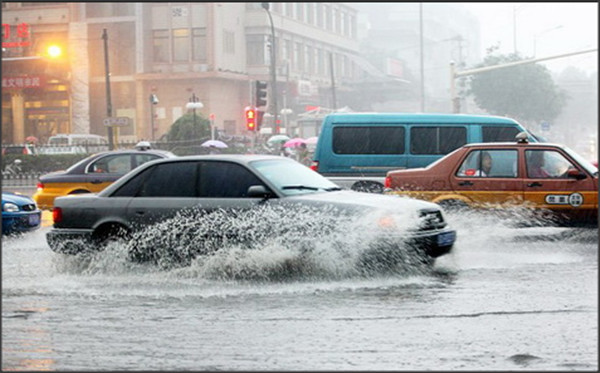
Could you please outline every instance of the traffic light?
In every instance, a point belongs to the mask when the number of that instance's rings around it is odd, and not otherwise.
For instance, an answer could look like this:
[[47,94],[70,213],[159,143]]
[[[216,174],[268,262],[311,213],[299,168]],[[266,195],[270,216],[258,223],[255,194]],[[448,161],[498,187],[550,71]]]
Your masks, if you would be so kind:
[[267,104],[266,98],[267,96],[267,83],[262,81],[255,81],[255,107],[259,107],[268,105]]
[[256,111],[255,109],[250,107],[246,107],[245,112],[247,130],[251,131],[255,131],[257,127],[257,120]]

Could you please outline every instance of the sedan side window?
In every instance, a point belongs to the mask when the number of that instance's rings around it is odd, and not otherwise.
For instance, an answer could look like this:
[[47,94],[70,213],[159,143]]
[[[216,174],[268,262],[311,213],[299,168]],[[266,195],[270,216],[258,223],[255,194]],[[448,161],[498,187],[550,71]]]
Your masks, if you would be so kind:
[[175,162],[163,163],[153,167],[153,171],[145,181],[137,194],[138,197],[197,197],[197,172],[198,162],[187,161],[189,162]]
[[139,166],[147,162],[161,158],[159,156],[152,154],[135,154],[134,157],[135,163],[135,167]]
[[570,169],[575,169],[576,167],[560,153],[552,150],[526,150],[526,157],[527,173],[529,178],[568,178],[567,171]]
[[465,177],[484,177],[507,178],[517,178],[517,157],[518,155],[516,150],[475,150],[470,153],[460,167],[456,176]]
[[227,162],[207,161],[202,163],[201,167],[200,182],[200,197],[217,198],[243,198],[247,197],[248,188],[253,185],[265,185],[259,178],[246,168],[238,164]]
[[100,158],[93,163],[88,167],[88,173],[109,173],[124,174],[128,172],[132,169],[131,160],[131,154],[126,154],[124,155],[112,155]]

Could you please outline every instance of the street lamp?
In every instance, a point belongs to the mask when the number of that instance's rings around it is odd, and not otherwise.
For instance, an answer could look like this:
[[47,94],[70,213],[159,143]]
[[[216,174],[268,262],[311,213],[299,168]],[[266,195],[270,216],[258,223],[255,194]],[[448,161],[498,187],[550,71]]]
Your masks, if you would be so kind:
[[192,97],[191,97],[189,102],[185,105],[187,109],[192,109],[193,111],[193,122],[194,134],[197,140],[196,125],[196,109],[200,109],[203,108],[203,105],[195,95],[195,93],[192,93]]
[[151,138],[153,142],[155,139],[154,121],[155,117],[154,106],[158,104],[159,100],[155,94],[150,94],[149,99],[150,103],[151,123]]
[[536,46],[538,37],[551,31],[562,28],[563,26],[564,25],[559,25],[542,31],[538,33],[534,34],[533,53],[533,57],[537,56],[536,55]]
[[275,130],[277,128],[278,116],[277,100],[276,73],[276,56],[275,33],[274,26],[271,14],[269,10],[269,2],[261,2],[262,8],[266,10],[269,18],[271,29],[270,67],[271,77],[271,93],[270,100],[271,110],[268,110],[274,115],[274,119],[273,126]]

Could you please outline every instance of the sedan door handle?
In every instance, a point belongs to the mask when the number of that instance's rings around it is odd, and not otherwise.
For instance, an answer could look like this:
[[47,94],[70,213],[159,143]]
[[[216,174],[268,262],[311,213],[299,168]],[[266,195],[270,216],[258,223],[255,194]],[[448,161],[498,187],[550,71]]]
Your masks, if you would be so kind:
[[468,181],[462,181],[464,182],[459,182],[458,185],[461,186],[472,186],[473,184],[472,182]]
[[102,180],[96,179],[94,180],[92,180],[91,183],[94,184],[98,184],[102,183]]
[[541,187],[542,185],[542,184],[538,182],[535,182],[527,184],[528,187]]

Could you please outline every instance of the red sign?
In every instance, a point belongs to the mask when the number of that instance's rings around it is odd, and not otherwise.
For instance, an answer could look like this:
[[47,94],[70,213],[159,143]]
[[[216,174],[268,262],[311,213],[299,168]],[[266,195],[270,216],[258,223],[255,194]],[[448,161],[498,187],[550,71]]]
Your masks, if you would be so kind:
[[41,76],[9,76],[7,77],[2,77],[2,89],[11,89],[34,88],[40,88],[45,86],[45,79]]
[[3,23],[2,25],[3,29],[3,33],[2,48],[9,48],[29,46],[32,44],[29,39],[30,35],[29,28],[29,24],[24,23],[11,27],[11,25]]

